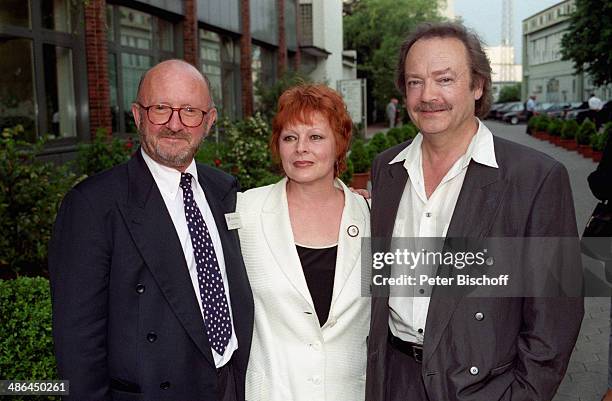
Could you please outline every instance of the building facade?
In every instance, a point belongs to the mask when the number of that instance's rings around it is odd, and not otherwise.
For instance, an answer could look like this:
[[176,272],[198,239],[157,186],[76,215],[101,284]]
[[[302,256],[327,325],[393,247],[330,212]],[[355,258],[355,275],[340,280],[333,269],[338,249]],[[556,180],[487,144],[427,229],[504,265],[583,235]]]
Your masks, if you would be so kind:
[[575,9],[575,0],[565,0],[538,13],[522,21],[523,53],[523,77],[522,96],[524,100],[531,95],[535,95],[540,102],[578,102],[586,100],[591,93],[596,93],[601,99],[610,99],[612,95],[612,87],[595,87],[587,73],[576,73],[572,61],[562,61],[561,48],[561,40],[569,27],[569,16]]
[[501,89],[505,86],[510,86],[521,82],[522,78],[522,65],[514,63],[514,46],[500,45],[498,46],[486,46],[484,49],[490,62],[492,73],[492,93],[495,101],[498,100]]
[[[342,0],[311,0],[310,38],[300,44],[300,29],[309,26],[299,19],[303,11],[301,1],[293,0],[0,0],[0,129],[22,123],[30,140],[45,134],[50,136],[49,147],[54,153],[71,152],[79,142],[88,141],[100,127],[118,135],[134,135],[136,131],[129,107],[135,99],[139,81],[144,71],[161,61],[179,57],[193,64],[209,77],[214,101],[221,115],[236,119],[251,114],[257,101],[255,87],[272,83],[285,71],[298,69],[310,72],[313,80],[327,82],[332,88],[343,73],[342,30]],[[321,32],[315,24],[323,24],[327,29]]]

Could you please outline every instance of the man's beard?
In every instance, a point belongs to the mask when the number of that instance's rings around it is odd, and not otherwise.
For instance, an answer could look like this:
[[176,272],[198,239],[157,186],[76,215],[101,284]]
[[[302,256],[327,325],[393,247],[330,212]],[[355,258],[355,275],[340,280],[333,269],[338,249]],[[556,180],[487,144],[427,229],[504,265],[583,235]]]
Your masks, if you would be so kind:
[[[191,144],[192,136],[182,131],[175,132],[165,129],[160,131],[155,140],[151,140],[149,135],[140,130],[139,133],[143,146],[149,155],[160,163],[169,167],[183,167],[189,165],[197,152],[202,141]],[[173,148],[169,150],[160,144],[161,138],[174,138],[183,139],[190,145],[185,148]]]

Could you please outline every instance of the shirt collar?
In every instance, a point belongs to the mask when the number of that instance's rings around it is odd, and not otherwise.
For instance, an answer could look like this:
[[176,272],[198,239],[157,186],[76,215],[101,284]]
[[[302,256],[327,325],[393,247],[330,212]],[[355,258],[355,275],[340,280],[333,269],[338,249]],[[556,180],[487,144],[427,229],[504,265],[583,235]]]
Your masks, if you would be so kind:
[[[499,167],[496,161],[493,136],[489,129],[478,119],[478,129],[476,135],[473,137],[463,158],[465,165],[469,164],[470,159],[478,163],[494,168]],[[410,172],[410,167],[418,167],[421,162],[421,146],[423,137],[420,131],[410,144],[399,153],[388,164],[392,164],[403,161],[406,167]]]
[[[141,147],[141,152],[146,164],[151,172],[160,191],[160,192],[173,198],[178,194],[181,176],[181,172],[173,168],[162,165],[151,158]],[[192,175],[197,186],[198,181],[198,177],[196,165],[193,159],[185,172]]]

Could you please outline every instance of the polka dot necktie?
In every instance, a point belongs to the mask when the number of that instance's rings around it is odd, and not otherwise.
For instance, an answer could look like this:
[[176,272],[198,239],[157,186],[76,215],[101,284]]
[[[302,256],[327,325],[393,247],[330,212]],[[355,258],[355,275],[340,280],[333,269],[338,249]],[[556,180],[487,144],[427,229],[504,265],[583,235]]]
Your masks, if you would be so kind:
[[180,186],[183,191],[184,209],[196,263],[198,281],[200,289],[201,301],[204,312],[204,320],[209,341],[212,347],[219,355],[223,355],[232,334],[232,329],[230,315],[222,278],[218,262],[209,231],[195,200],[191,186],[192,174],[182,172]]

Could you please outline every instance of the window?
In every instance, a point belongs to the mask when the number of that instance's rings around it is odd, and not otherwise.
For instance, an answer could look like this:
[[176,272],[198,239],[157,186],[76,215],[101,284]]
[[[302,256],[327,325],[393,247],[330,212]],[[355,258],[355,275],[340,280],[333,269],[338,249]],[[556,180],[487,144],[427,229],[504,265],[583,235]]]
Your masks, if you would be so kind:
[[312,4],[299,4],[300,16],[300,22],[301,46],[313,46],[313,25],[312,8]]
[[136,99],[138,86],[143,73],[160,61],[176,57],[176,25],[171,21],[164,20],[152,14],[122,6],[112,5],[107,5],[108,46],[109,52],[108,59],[112,125],[113,132],[136,133],[136,129],[131,112],[131,105]]
[[206,75],[210,82],[213,99],[220,115],[235,118],[239,115],[236,104],[239,72],[239,49],[232,38],[227,36],[223,36],[215,32],[199,29],[199,42],[200,68],[202,73]]
[[276,58],[274,52],[263,47],[253,44],[252,47],[252,78],[254,90],[254,99],[255,107],[257,108],[259,100],[257,93],[257,88],[265,85],[269,85],[273,83],[275,78],[275,66]]
[[211,95],[216,105],[221,109],[223,104],[222,79],[221,50],[221,40],[218,34],[213,32],[207,31],[200,29],[200,53],[201,69],[202,73],[206,75],[209,80],[210,84]]
[[24,126],[26,139],[33,141],[39,136],[46,135],[55,140],[66,139],[73,141],[77,136],[79,129],[85,136],[86,121],[77,111],[77,104],[85,103],[86,94],[82,85],[78,85],[77,73],[84,71],[75,69],[75,65],[84,65],[83,35],[78,35],[82,25],[81,9],[69,0],[41,0],[37,1],[11,0],[0,0],[0,46],[0,129],[20,124]]
[[[31,22],[29,1],[17,0],[0,0],[0,10],[3,10],[0,14],[0,25],[9,25],[27,28],[31,28]],[[10,12],[6,11],[5,10],[10,10]]]
[[18,124],[23,125],[28,139],[33,140],[37,132],[36,109],[36,94],[34,88],[33,49],[32,40],[27,39],[13,38],[0,40],[0,117],[0,129],[14,126]]

